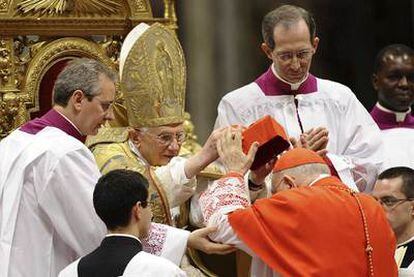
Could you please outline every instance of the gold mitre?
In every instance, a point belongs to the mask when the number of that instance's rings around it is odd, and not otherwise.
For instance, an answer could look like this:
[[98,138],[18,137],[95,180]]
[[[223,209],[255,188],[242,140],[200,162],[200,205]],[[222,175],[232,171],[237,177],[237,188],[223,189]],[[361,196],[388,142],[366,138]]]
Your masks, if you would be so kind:
[[182,48],[178,40],[173,32],[157,22],[151,26],[141,23],[132,30],[126,37],[120,52],[120,67],[121,87],[124,94],[125,103],[127,110],[129,126],[134,127],[154,127],[164,125],[184,122],[185,118],[184,108],[185,104],[186,70],[185,61]]

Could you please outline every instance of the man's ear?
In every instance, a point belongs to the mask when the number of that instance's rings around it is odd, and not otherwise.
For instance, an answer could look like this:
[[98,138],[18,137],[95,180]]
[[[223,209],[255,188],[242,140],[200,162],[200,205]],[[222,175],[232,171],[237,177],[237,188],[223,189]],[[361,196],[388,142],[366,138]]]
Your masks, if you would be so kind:
[[129,134],[129,138],[135,145],[139,146],[142,140],[143,132],[138,129],[130,128],[128,132]]
[[272,54],[273,50],[265,43],[262,43],[261,46],[262,51],[264,52],[269,59],[273,60],[273,58]]
[[72,100],[73,106],[76,111],[80,111],[81,109],[83,99],[85,99],[85,97],[84,93],[80,90],[75,90],[77,91],[74,91],[70,99]]
[[137,221],[139,221],[141,219],[142,215],[142,209],[143,209],[141,205],[140,206],[140,202],[138,202],[132,207],[131,216],[132,217]]
[[316,53],[320,40],[318,37],[315,37],[313,40],[312,45],[314,49],[315,54]]
[[298,187],[296,183],[295,182],[295,178],[292,178],[294,177],[288,175],[284,175],[283,177],[285,180],[286,185],[287,183],[288,189],[296,188]]

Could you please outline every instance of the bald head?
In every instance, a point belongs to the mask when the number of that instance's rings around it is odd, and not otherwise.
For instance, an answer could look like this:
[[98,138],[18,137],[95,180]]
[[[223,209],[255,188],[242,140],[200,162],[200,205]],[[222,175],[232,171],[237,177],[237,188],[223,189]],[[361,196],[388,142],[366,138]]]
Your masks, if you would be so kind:
[[272,194],[283,190],[301,186],[307,186],[322,174],[330,175],[330,171],[328,166],[326,163],[316,152],[302,148],[296,148],[286,152],[280,156],[273,169],[272,182]]

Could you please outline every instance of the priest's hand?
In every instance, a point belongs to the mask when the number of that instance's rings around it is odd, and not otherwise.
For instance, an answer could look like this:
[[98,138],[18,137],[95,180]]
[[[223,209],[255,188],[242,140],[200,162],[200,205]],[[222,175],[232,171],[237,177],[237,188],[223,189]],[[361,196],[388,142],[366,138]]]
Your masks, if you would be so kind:
[[242,147],[242,127],[229,127],[224,130],[223,135],[218,139],[217,144],[217,150],[223,164],[225,168],[227,173],[232,172],[236,172],[244,176],[245,174],[250,168],[254,160],[255,155],[257,151],[259,144],[256,142],[252,144],[247,155],[243,152]]
[[204,252],[207,254],[214,254],[225,255],[229,253],[233,252],[237,249],[234,246],[230,245],[217,243],[213,242],[208,238],[209,234],[213,233],[213,232],[217,231],[217,227],[206,227],[193,231],[188,238],[187,246]]
[[323,156],[327,154],[327,150],[326,148],[329,140],[328,137],[329,133],[327,129],[323,127],[319,127],[317,128],[313,128],[301,135],[301,144],[306,148],[316,152],[320,155]]

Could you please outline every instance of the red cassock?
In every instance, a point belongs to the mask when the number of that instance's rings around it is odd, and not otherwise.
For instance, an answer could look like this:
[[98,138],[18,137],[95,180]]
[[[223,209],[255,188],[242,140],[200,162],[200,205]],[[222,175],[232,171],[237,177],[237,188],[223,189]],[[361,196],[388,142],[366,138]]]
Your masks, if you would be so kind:
[[[386,277],[397,276],[397,269],[394,259],[396,240],[392,230],[387,221],[381,206],[370,196],[358,193],[353,195],[336,177],[328,177],[318,181],[310,187],[306,186],[277,193],[270,198],[256,201],[251,207],[233,212],[229,216],[229,221],[237,236],[248,246],[270,267],[283,276],[316,276],[320,277],[329,276],[372,276],[371,271],[376,276],[382,276]],[[367,250],[366,226],[369,237],[369,244],[372,248],[372,264],[370,265]],[[357,200],[359,200],[366,219],[365,225]]]

